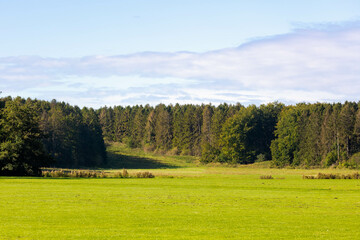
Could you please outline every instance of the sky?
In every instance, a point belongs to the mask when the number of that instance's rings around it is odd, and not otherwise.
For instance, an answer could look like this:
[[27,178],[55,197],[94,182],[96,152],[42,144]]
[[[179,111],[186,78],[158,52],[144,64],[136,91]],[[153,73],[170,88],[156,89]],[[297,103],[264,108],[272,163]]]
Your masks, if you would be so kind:
[[278,101],[288,104],[295,104],[299,102],[339,102],[360,101],[360,0],[263,0],[241,1],[235,0],[201,1],[174,0],[170,1],[151,0],[63,0],[59,1],[37,0],[0,0],[0,96],[7,96],[64,101],[74,105],[98,108],[102,106],[149,104],[202,104],[237,103],[258,105]]

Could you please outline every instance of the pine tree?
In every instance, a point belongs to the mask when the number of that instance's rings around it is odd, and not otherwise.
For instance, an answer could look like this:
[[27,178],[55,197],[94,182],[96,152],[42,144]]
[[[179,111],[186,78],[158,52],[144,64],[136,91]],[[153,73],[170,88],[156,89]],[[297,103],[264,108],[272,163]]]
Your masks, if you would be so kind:
[[110,106],[110,108],[105,107],[100,109],[99,110],[98,117],[101,125],[103,134],[105,139],[111,141],[115,140],[114,139],[114,115],[113,110]]
[[354,132],[353,134],[354,138],[352,146],[352,153],[356,153],[360,152],[360,108],[358,108],[355,118],[354,128]]
[[211,123],[211,119],[214,113],[214,109],[211,105],[207,105],[204,107],[202,119],[203,120],[201,132],[202,136],[201,137],[201,161],[206,163],[216,161],[218,153],[212,144],[213,144]]
[[165,105],[161,104],[157,106],[156,106],[155,110],[156,114],[155,133],[155,137],[156,147],[161,150],[167,150],[171,149],[172,145],[172,118],[171,107],[167,108]]
[[147,118],[147,120],[145,130],[145,138],[144,143],[145,141],[145,147],[144,145],[145,150],[154,150],[156,146],[155,133],[156,120],[155,115],[155,110],[152,109],[149,114]]
[[346,102],[342,107],[339,116],[338,120],[339,124],[339,137],[341,152],[343,153],[341,157],[343,159],[341,160],[346,160],[350,157],[351,151],[350,152],[351,147],[351,143],[353,136],[355,121],[355,114],[357,110],[356,108],[357,108],[356,104],[348,102]]
[[106,165],[107,162],[106,151],[102,131],[100,123],[98,118],[95,112],[92,108],[89,109],[84,107],[81,111],[82,119],[82,126],[80,135],[78,140],[80,144],[77,152],[81,154],[80,158],[82,159],[81,163],[77,164],[81,166],[92,167],[98,167]]

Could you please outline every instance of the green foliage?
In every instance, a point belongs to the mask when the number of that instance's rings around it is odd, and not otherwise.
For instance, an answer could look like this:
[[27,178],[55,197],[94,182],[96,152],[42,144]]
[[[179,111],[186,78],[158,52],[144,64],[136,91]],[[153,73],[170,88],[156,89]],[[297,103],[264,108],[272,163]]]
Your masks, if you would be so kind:
[[[264,154],[266,159],[271,159],[270,145],[272,140],[275,138],[274,131],[278,116],[283,106],[282,104],[274,103],[262,105],[258,108],[254,106],[250,106],[246,108],[239,104],[233,105],[229,105],[224,103],[216,107],[209,105],[182,105],[176,104],[176,106],[160,104],[154,107],[143,108],[138,106],[130,107],[114,107],[113,121],[106,120],[106,116],[110,116],[113,108],[103,108],[99,110],[103,130],[108,128],[108,122],[113,122],[114,130],[105,130],[111,132],[115,132],[115,139],[120,142],[124,143],[131,147],[137,148],[142,147],[146,151],[155,151],[158,153],[165,153],[185,155],[201,156],[201,162],[205,163],[216,162],[250,163],[255,161],[257,154]],[[227,131],[231,128],[242,128],[247,131],[245,126],[249,126],[253,125],[245,135],[238,136],[235,132],[231,138]],[[242,143],[244,147],[244,155],[235,145],[231,146],[232,142]],[[249,116],[238,122],[239,115],[247,111]],[[239,138],[246,136],[246,141]],[[129,131],[125,130],[128,128],[132,129]]]
[[336,163],[337,161],[337,156],[336,151],[332,150],[334,151],[329,152],[326,156],[324,160],[323,166],[324,165],[326,167],[328,167]]
[[255,162],[262,162],[266,161],[266,159],[265,154],[261,153],[257,155],[256,158]]
[[219,150],[208,143],[204,143],[202,146],[202,152],[200,161],[203,163],[217,162],[221,161],[219,158],[219,157],[221,153]]
[[[20,156],[19,152],[29,143],[21,136],[14,133],[29,131],[16,129],[12,132],[7,128],[16,126],[4,118],[12,116],[11,111],[7,109],[9,104],[16,101],[20,107],[31,108],[33,119],[31,123],[39,129],[33,137],[40,139],[39,143],[32,142],[34,149],[46,148],[36,153],[40,156],[42,151],[51,156],[56,161],[52,163],[47,160],[43,163],[58,167],[97,167],[106,166],[107,162],[104,140],[121,142],[134,149],[140,148],[160,154],[199,156],[202,163],[217,162],[235,164],[246,164],[258,161],[272,160],[273,167],[316,167],[341,166],[352,167],[357,166],[355,160],[348,161],[355,153],[360,152],[360,117],[359,104],[351,102],[332,104],[319,103],[313,104],[300,103],[295,106],[285,106],[277,102],[258,106],[249,106],[221,104],[217,106],[207,105],[168,105],[160,104],[154,107],[141,105],[123,107],[119,106],[102,108],[96,111],[90,108],[80,108],[54,100],[50,102],[33,100],[2,98],[0,102],[2,125],[0,130],[2,169],[8,171],[23,168],[23,172],[32,172],[30,160],[21,160],[23,165],[14,164]],[[26,126],[26,118],[17,121],[23,126]],[[38,162],[42,161],[39,156]]]
[[222,153],[229,159],[231,163],[250,163],[254,161],[255,153],[251,140],[251,133],[254,133],[256,129],[257,113],[256,107],[244,109],[232,117],[227,120],[224,125],[221,136]]
[[43,136],[39,128],[38,118],[34,107],[27,103],[24,103],[19,97],[13,101],[7,101],[4,108],[0,109],[1,118],[0,119],[0,175],[14,175],[21,176],[26,175],[31,176],[40,174],[40,167],[45,166],[50,163],[50,157],[45,151],[41,140]]
[[81,167],[96,167],[106,165],[106,154],[102,131],[98,116],[93,109],[73,107],[67,104],[56,102],[54,99],[50,104],[46,102],[43,103],[44,105],[41,110],[41,128],[45,135],[44,142],[46,150],[50,153],[55,160],[54,166],[59,167],[72,167],[76,168]]
[[270,151],[269,147],[272,141],[275,137],[273,133],[278,116],[282,106],[277,104],[270,104],[268,105],[263,105],[259,108],[255,106],[250,106],[246,108],[242,108],[233,116],[226,121],[223,127],[221,136],[220,137],[221,151],[227,160],[228,159],[233,163],[239,163],[246,164],[255,162],[255,161],[259,155],[263,162],[267,157],[270,158]]
[[348,168],[353,169],[360,169],[360,152],[354,154],[346,161],[344,161],[343,165]]
[[93,167],[106,165],[106,154],[102,131],[98,116],[93,109],[73,107],[67,104],[54,101],[48,102],[28,99],[26,100],[19,98],[2,98],[1,101],[0,144],[1,148],[0,155],[1,160],[0,169],[1,174],[12,175],[39,175],[39,167],[49,166],[48,165],[60,167]]
[[292,164],[293,160],[294,160],[294,156],[298,148],[298,131],[297,120],[299,113],[295,107],[290,106],[290,107],[284,109],[281,113],[276,128],[275,133],[276,139],[272,141],[271,146],[271,150],[272,154],[273,164],[278,167],[283,167]]
[[137,146],[136,142],[135,141],[132,137],[125,137],[123,140],[123,141],[126,145],[127,147],[132,148],[136,148]]
[[300,104],[285,108],[280,115],[275,131],[276,137],[271,146],[273,161],[274,165],[278,167],[291,166],[299,166],[303,167],[322,166],[327,167],[340,164],[349,167],[352,165],[346,164],[349,158],[360,149],[359,132],[358,117],[360,117],[357,103],[346,102],[343,104],[323,104],[319,103],[313,104]]
[[165,105],[161,104],[155,108],[155,127],[154,131],[155,137],[155,144],[157,149],[166,151],[172,148],[172,139],[173,138],[172,131],[172,117],[171,108],[167,108]]

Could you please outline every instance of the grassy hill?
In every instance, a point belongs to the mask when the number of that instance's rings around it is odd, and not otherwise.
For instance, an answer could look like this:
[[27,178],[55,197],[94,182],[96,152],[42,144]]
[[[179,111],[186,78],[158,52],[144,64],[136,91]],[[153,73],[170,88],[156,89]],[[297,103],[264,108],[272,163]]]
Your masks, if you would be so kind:
[[199,161],[198,157],[189,156],[167,155],[145,152],[141,149],[135,149],[129,148],[123,143],[112,142],[107,144],[108,164],[109,168],[119,169],[123,168],[128,169],[148,169],[175,168],[194,167],[198,165]]

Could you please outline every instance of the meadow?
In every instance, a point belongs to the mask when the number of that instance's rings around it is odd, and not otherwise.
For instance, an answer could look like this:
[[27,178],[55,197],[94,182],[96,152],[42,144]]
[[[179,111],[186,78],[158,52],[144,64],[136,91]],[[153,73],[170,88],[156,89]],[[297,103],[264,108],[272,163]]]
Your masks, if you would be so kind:
[[[360,239],[360,180],[346,179],[302,179],[303,175],[315,174],[319,172],[350,173],[355,171],[339,169],[272,169],[262,163],[253,165],[233,167],[211,166],[198,166],[196,158],[180,156],[159,156],[138,151],[131,151],[120,145],[109,147],[111,165],[117,162],[119,169],[136,161],[144,164],[156,177],[151,179],[85,178],[28,178],[0,177],[0,239]],[[263,175],[272,175],[274,179],[259,179]],[[140,169],[130,169],[129,172],[136,172]]]

